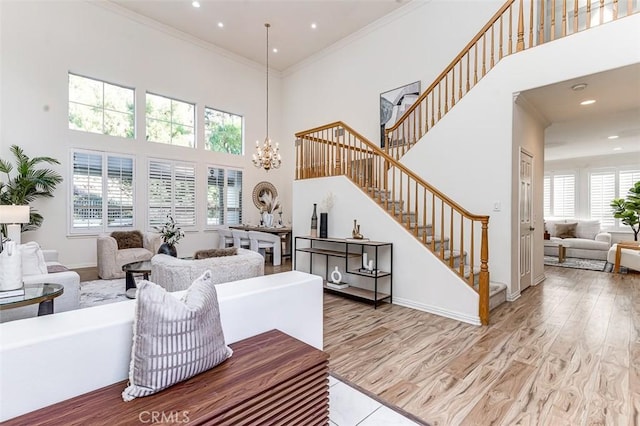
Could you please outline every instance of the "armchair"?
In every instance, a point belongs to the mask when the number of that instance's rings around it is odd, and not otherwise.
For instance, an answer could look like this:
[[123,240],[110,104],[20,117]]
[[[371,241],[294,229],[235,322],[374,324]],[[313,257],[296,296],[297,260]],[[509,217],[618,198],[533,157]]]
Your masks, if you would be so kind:
[[124,278],[125,274],[122,270],[122,266],[126,264],[139,261],[150,260],[157,252],[162,242],[160,234],[149,232],[143,232],[143,248],[134,248],[118,249],[118,245],[116,239],[110,236],[100,236],[97,240],[97,258],[98,276],[102,279],[109,279]]

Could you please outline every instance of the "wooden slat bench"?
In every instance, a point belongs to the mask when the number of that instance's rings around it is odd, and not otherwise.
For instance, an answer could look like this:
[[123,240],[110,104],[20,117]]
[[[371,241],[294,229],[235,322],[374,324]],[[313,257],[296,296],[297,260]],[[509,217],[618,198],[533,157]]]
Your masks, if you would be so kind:
[[177,424],[200,425],[328,425],[328,355],[277,330],[272,330],[230,345],[234,351],[233,356],[218,366],[156,394],[124,403],[121,394],[127,384],[126,380],[6,421],[2,425],[94,425]]

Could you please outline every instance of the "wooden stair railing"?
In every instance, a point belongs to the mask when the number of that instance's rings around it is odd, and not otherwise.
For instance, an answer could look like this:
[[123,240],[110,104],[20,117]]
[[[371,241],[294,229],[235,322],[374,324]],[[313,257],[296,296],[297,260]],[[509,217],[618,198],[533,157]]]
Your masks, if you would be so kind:
[[[433,82],[404,113],[393,126],[385,130],[385,152],[395,159],[399,159],[414,145],[467,93],[505,56],[615,20],[637,13],[640,8],[640,2],[633,0],[528,0],[508,0]],[[537,23],[533,23],[537,15]],[[544,9],[550,4],[549,10]]]
[[335,122],[324,126],[296,133],[296,180],[342,175],[349,178],[410,232],[479,294],[479,311],[482,324],[488,324],[489,318],[488,222],[490,217],[470,213],[347,125],[341,122]]

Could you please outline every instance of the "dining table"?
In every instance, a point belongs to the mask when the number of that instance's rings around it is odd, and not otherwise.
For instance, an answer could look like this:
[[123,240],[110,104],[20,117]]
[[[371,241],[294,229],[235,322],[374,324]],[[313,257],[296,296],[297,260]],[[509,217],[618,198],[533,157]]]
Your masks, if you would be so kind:
[[232,225],[228,227],[232,229],[248,231],[255,231],[268,233],[278,235],[283,239],[285,248],[282,254],[283,257],[291,257],[292,253],[292,228],[285,226],[278,226],[268,227],[264,226],[244,225]]

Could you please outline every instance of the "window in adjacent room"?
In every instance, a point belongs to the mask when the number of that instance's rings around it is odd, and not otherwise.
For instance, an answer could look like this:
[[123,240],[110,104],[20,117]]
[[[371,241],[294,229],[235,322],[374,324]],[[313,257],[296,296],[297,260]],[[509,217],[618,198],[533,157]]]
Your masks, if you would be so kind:
[[71,233],[100,233],[123,228],[134,228],[134,160],[131,156],[93,151],[78,151],[72,151],[73,175],[71,180],[73,188],[72,192]]
[[619,228],[623,229],[627,226],[621,223],[620,219],[615,219],[610,204],[614,198],[626,198],[629,189],[633,186],[635,182],[640,181],[640,170],[630,169],[616,169],[618,168],[604,171],[598,171],[590,172],[589,192],[590,212],[590,217],[594,219],[600,219],[603,228],[612,229]]
[[544,209],[544,217],[571,218],[575,217],[576,199],[576,178],[575,173],[559,173],[545,175],[544,180],[544,193],[543,197]]
[[162,143],[186,147],[195,147],[195,105],[193,104],[158,95],[146,93],[146,139],[149,141]]
[[242,223],[242,183],[243,173],[241,170],[210,166],[208,169],[207,180],[207,226],[222,225],[233,225]]
[[241,155],[243,151],[243,117],[238,115],[221,111],[207,107],[205,107],[204,125],[205,131],[205,149],[212,151]]
[[135,138],[135,112],[134,89],[90,78],[68,73],[69,106],[68,117],[70,129],[121,137],[128,138]]
[[148,224],[150,229],[157,226],[161,226],[167,221],[167,215],[171,215],[180,227],[192,227],[196,225],[196,169],[195,164],[152,159],[149,163],[148,184]]

